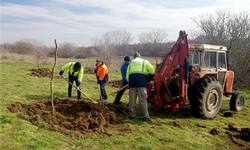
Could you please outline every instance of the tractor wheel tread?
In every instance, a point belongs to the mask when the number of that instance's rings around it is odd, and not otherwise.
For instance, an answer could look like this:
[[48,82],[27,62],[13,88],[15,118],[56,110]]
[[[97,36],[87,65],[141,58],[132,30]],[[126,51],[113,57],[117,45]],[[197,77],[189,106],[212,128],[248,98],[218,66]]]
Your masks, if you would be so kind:
[[[222,89],[218,82],[215,78],[211,77],[205,77],[201,79],[200,79],[195,87],[194,86],[193,95],[194,95],[192,100],[191,107],[192,110],[194,115],[197,117],[204,118],[210,118],[210,119],[215,117],[217,113],[218,113],[221,106],[222,100]],[[218,109],[217,107],[213,114],[208,114],[204,108],[206,104],[204,104],[206,100],[204,100],[204,99],[208,93],[208,92],[206,93],[207,90],[211,89],[211,86],[216,86],[219,92],[219,96],[220,96],[218,100],[219,100],[218,105]]]
[[[230,101],[230,110],[235,111],[242,111],[244,107],[245,103],[245,98],[244,94],[239,92],[236,92],[232,94]],[[239,99],[243,101],[241,103],[242,105],[237,107],[237,101],[240,97],[242,99]]]

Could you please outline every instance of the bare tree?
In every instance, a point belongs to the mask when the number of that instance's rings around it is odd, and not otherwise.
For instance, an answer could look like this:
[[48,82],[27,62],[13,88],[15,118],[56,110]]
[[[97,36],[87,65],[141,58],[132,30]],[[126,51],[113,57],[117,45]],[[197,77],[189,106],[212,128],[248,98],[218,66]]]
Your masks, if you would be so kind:
[[192,19],[197,25],[202,34],[207,37],[207,42],[218,45],[227,45],[229,48],[235,42],[237,42],[237,40],[247,38],[248,35],[249,37],[250,27],[250,18],[249,11],[244,11],[237,14],[232,11],[233,10],[225,9],[217,9],[219,10],[215,10],[215,12],[211,14],[211,13],[202,14],[197,17]]
[[202,37],[206,37],[205,43],[210,44],[223,45],[231,48],[229,51],[229,60],[231,63],[230,67],[235,73],[235,84],[239,86],[244,85],[249,88],[250,80],[248,77],[250,76],[250,45],[250,11],[243,11],[235,14],[232,10],[226,9],[219,9],[214,11],[214,13],[208,13],[200,15],[196,18],[192,18],[197,25],[198,29],[201,34],[197,34],[195,39]]
[[99,48],[100,48],[99,58],[104,60],[104,61],[108,68],[111,64],[111,61],[114,56],[116,56],[116,50],[114,46],[113,45],[105,44],[101,44]]
[[193,29],[192,31],[192,29],[188,31],[189,35],[188,33],[188,40],[189,44],[202,44],[207,43],[208,39],[205,34],[204,34],[199,30],[195,30]]
[[43,42],[35,39],[23,38],[19,40],[22,42],[28,43],[34,46],[35,47],[42,47],[46,46],[42,43]]
[[148,32],[145,32],[138,34],[139,41],[143,44],[148,43],[164,43],[168,40],[167,39],[168,34],[166,30],[162,29],[154,29]]
[[72,43],[68,43],[66,42],[61,44],[60,44],[58,49],[59,53],[58,52],[58,57],[67,58],[73,57],[73,53],[74,54],[73,52],[76,50],[76,45]]
[[148,37],[147,38],[148,32],[144,32],[139,34],[138,33],[138,38],[140,43],[145,44],[146,43],[150,43],[150,41]]
[[154,43],[165,43],[167,39],[168,34],[167,31],[166,31],[163,29],[155,29],[151,31],[151,34],[154,40]]
[[16,42],[15,42],[13,47],[12,52],[19,54],[33,54],[34,50],[33,46],[29,43],[18,41]]
[[73,55],[74,55],[76,59],[82,59],[90,57],[89,56],[87,53],[87,48],[83,46],[84,47],[78,47],[74,50]]
[[130,43],[133,40],[132,35],[131,33],[123,29],[119,29],[121,30],[112,30],[107,32],[102,35],[103,43],[110,45],[118,46],[122,45],[126,45]]
[[97,47],[102,43],[102,39],[100,39],[97,37],[92,37],[90,43],[93,45],[91,46]]
[[48,51],[47,53],[46,49],[46,45],[43,44],[43,42],[35,39],[24,38],[19,41],[22,42],[23,42],[28,44],[32,46],[33,51],[34,52],[29,54],[31,54],[35,57],[37,57],[38,51],[41,59],[47,58]]

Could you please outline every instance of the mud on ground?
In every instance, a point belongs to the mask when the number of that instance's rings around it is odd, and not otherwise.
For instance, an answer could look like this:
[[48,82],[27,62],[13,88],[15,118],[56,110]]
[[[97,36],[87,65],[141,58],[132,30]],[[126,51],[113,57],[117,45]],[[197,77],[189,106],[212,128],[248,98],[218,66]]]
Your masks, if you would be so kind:
[[[20,102],[13,102],[11,106],[7,108],[13,113],[21,112],[25,115],[17,115],[22,119],[29,120],[32,124],[37,126],[41,129],[47,129],[56,131],[65,135],[73,135],[77,136],[84,137],[83,133],[90,132],[97,132],[110,135],[116,132],[120,133],[120,134],[133,132],[130,128],[122,127],[124,118],[129,115],[124,111],[122,111],[122,106],[118,106],[110,104],[102,106],[102,105],[92,103],[81,100],[73,100],[65,98],[63,99],[59,98],[55,98],[54,101],[55,111],[55,115],[53,115],[51,100],[42,100],[37,103],[29,105],[18,103]],[[109,130],[111,126],[112,130]]]
[[[28,70],[32,72],[27,74],[31,76],[36,76],[40,78],[41,77],[47,77],[51,78],[52,76],[52,71],[48,68],[41,68],[37,69],[30,69]],[[58,76],[54,75],[54,78],[61,78]]]
[[120,87],[122,80],[114,80],[112,81],[108,81],[107,84],[108,85],[112,87],[119,88],[120,88]]
[[[33,72],[29,73],[27,74],[31,76],[44,77],[50,77],[51,79],[52,75],[52,71],[48,68],[41,68],[37,69],[30,69],[28,70]],[[94,71],[95,70],[86,70],[85,69],[84,74],[95,74]],[[53,76],[56,78],[61,78],[58,76]]]
[[94,70],[95,71],[94,69],[89,69],[91,70],[84,70],[84,74],[95,74]]
[[[27,74],[31,76],[36,76],[40,78],[43,77],[47,77],[51,78],[52,76],[52,71],[48,68],[41,68],[37,69],[30,69],[28,70],[32,72]],[[110,87],[120,88],[120,83],[121,85],[122,80],[114,80],[112,81],[108,81],[107,85],[112,86]],[[94,71],[95,70],[88,70],[84,71],[84,74],[95,74]],[[56,75],[54,75],[54,79],[55,78],[59,79],[60,77]]]

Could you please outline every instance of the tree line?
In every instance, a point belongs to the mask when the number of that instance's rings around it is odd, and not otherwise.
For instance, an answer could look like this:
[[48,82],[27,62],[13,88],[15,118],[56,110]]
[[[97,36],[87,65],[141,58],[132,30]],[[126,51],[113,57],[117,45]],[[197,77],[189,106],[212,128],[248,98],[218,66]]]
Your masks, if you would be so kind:
[[[228,47],[229,51],[228,53],[229,57],[228,59],[230,63],[229,69],[235,71],[235,84],[239,87],[245,86],[246,88],[250,88],[250,78],[249,80],[250,72],[250,11],[248,10],[236,13],[232,10],[228,9],[218,9],[210,13],[204,13],[192,18],[191,19],[196,23],[197,27],[186,32],[188,33],[188,42],[194,44],[205,44],[222,45]],[[168,52],[172,45],[176,41],[170,41],[167,39],[168,35],[167,31],[163,29],[155,29],[138,34],[138,39],[139,43],[135,44],[131,44],[134,39],[133,38],[131,33],[124,29],[110,30],[99,37],[92,37],[90,41],[91,46],[85,47],[77,47],[75,44],[66,42],[59,45],[58,50],[58,58],[71,58],[82,59],[90,57],[101,57],[106,63],[109,66],[113,57],[118,56],[132,55],[137,51],[143,56],[154,56],[156,52]],[[1,51],[5,52],[21,54],[38,55],[39,52],[40,57],[54,57],[54,47],[48,47],[42,44],[42,42],[32,39],[23,39],[12,44],[10,43],[5,43],[1,44]]]

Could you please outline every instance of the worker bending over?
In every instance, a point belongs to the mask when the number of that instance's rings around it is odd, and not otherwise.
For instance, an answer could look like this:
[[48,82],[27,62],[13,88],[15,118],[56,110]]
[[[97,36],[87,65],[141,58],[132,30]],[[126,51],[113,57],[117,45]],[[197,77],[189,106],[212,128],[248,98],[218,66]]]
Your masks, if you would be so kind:
[[115,101],[114,100],[113,104],[117,104],[116,105],[121,103],[120,100],[122,96],[126,90],[128,88],[124,88],[124,85],[125,87],[128,83],[126,76],[126,72],[129,64],[130,64],[130,58],[129,56],[125,56],[124,59],[124,63],[121,67],[120,72],[121,70],[122,79],[121,86],[120,84],[120,89],[122,88],[124,89],[120,90],[116,96]]
[[[68,78],[69,82],[73,84],[74,80],[76,82],[78,99],[81,99],[81,93],[82,92],[78,91],[82,89],[80,87],[83,76],[84,69],[83,68],[82,66],[81,68],[81,63],[79,62],[71,62],[67,64],[62,67],[60,72],[59,75],[60,76],[62,76],[65,70],[69,69],[68,75],[69,73]],[[70,83],[68,86],[68,97],[70,98],[72,97],[71,93],[72,95],[72,86]]]

